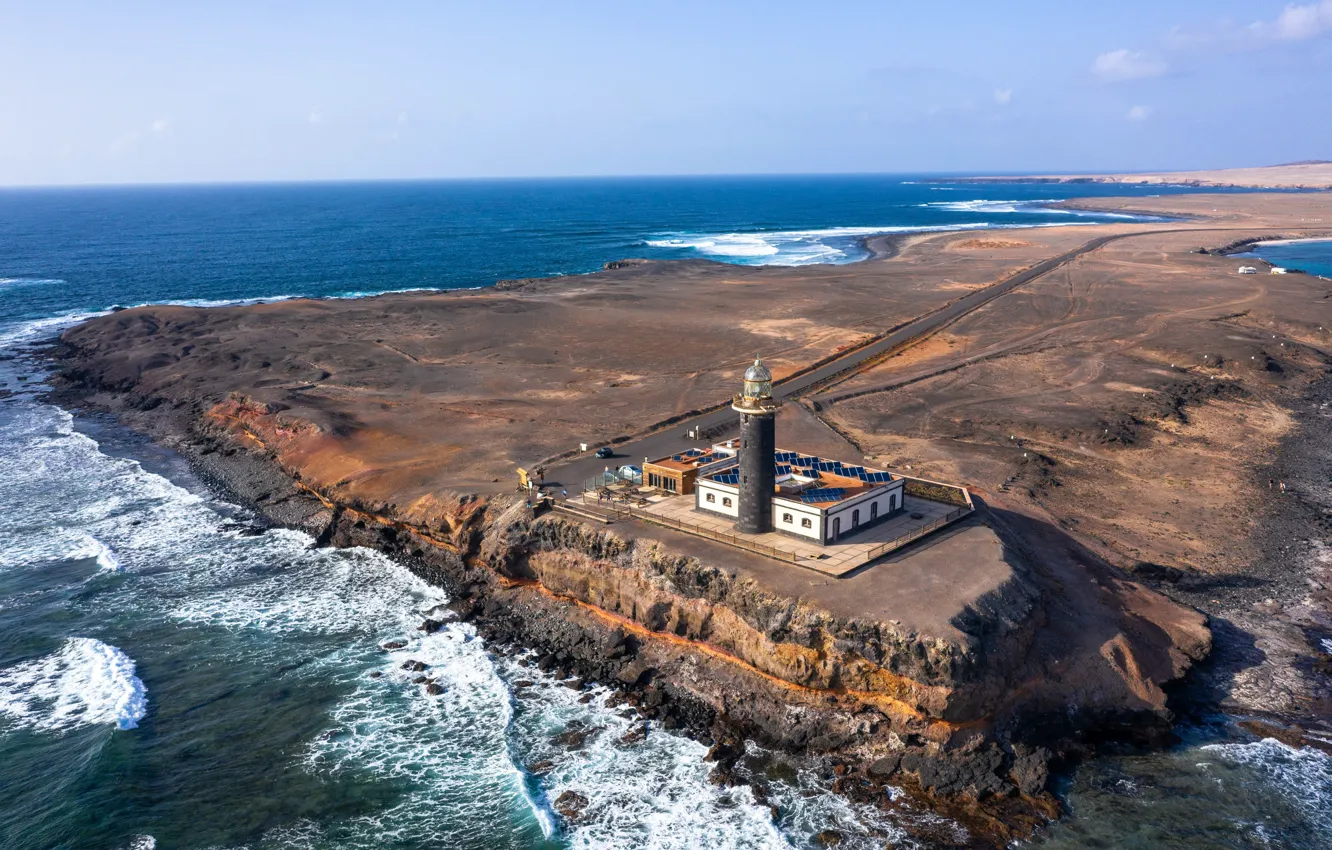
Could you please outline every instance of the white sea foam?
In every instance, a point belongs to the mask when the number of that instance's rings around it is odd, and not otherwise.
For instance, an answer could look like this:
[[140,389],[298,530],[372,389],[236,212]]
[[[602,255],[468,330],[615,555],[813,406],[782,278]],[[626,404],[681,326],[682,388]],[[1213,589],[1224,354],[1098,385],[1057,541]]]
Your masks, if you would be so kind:
[[[642,721],[603,706],[610,690],[594,686],[592,702],[583,703],[584,692],[569,689],[551,677],[510,658],[499,661],[500,674],[511,683],[528,683],[514,692],[520,708],[508,734],[516,762],[527,765],[548,761],[550,767],[534,780],[542,792],[541,809],[547,809],[568,790],[589,800],[577,823],[565,824],[570,845],[582,848],[617,847],[672,848],[783,848],[805,846],[814,834],[833,827],[844,835],[843,848],[882,847],[886,842],[907,843],[905,832],[886,814],[872,807],[857,805],[832,792],[810,771],[799,771],[795,781],[766,779],[770,801],[783,812],[776,821],[767,806],[758,804],[751,787],[723,788],[711,784],[705,746],[667,731],[653,721],[644,740],[626,745],[619,740]],[[553,737],[574,727],[588,731],[582,746],[572,750]]]
[[1268,787],[1287,799],[1324,835],[1332,835],[1332,757],[1312,747],[1296,749],[1274,739],[1268,738],[1257,742],[1240,744],[1216,744],[1204,746],[1202,750],[1213,754],[1232,764],[1243,765],[1266,779]]
[[[1048,212],[1039,205],[1054,202],[1053,200],[1034,200],[1030,201],[977,199],[979,200],[930,202],[919,204],[923,208],[961,212],[1012,213],[1033,213]],[[1061,211],[1049,210],[1049,212],[1063,212]]]
[[104,543],[89,535],[85,535],[84,541],[80,546],[70,553],[68,557],[72,559],[77,559],[94,558],[100,569],[104,571],[116,571],[120,569],[120,563],[114,552]]
[[[717,234],[661,234],[661,238],[647,240],[643,244],[651,247],[692,252],[700,256],[746,265],[800,266],[819,263],[848,263],[865,255],[857,245],[858,240],[873,236],[907,233],[960,232],[973,230],[1060,227],[1075,224],[1071,221],[1026,224],[978,222],[928,226],[866,227],[849,227],[812,230]],[[1091,215],[1136,219],[1138,216],[1085,213]],[[1069,211],[1069,216],[1082,215],[1081,211]]]
[[140,835],[134,837],[131,842],[125,850],[155,850],[157,843],[155,837],[148,835]]
[[109,314],[109,310],[101,311],[79,311],[0,327],[0,349],[11,348],[43,339],[65,328],[96,317]]
[[135,662],[117,648],[91,638],[77,637],[68,639],[57,653],[0,670],[0,716],[17,726],[47,731],[64,731],[78,726],[113,725],[122,730],[135,728],[146,711],[146,694],[143,683],[135,674]]
[[66,283],[66,281],[61,279],[39,278],[9,277],[0,277],[0,288],[14,288],[30,286],[53,285],[57,285]]
[[[834,826],[849,836],[847,846],[879,846],[896,828],[816,786],[774,782],[772,796],[785,812],[780,823],[744,789],[724,790],[709,784],[701,745],[657,728],[640,744],[622,748],[614,743],[632,723],[599,703],[581,704],[578,693],[510,660],[493,661],[470,626],[454,622],[429,637],[416,630],[421,618],[448,600],[444,594],[371,550],[312,550],[309,535],[278,529],[254,537],[231,532],[211,502],[146,470],[135,461],[105,455],[95,441],[76,431],[68,414],[34,402],[11,403],[0,428],[0,472],[18,486],[0,489],[0,556],[32,568],[102,547],[123,565],[116,581],[103,590],[102,603],[131,612],[136,619],[235,631],[245,637],[232,647],[266,665],[283,666],[306,636],[336,636],[336,651],[311,655],[293,675],[341,685],[341,696],[328,710],[332,728],[305,752],[304,769],[333,778],[373,776],[396,782],[403,790],[390,809],[343,821],[306,821],[264,836],[265,845],[287,847],[419,845],[502,829],[515,847],[537,844],[563,830],[572,846],[712,847],[733,848],[801,846],[817,830]],[[56,654],[2,671],[0,724],[60,726],[104,716],[109,724],[143,717],[142,689],[130,660],[110,646],[101,654],[73,641]],[[554,798],[570,788],[590,798],[587,822],[560,825],[551,811]],[[577,752],[553,745],[549,738],[573,718],[605,730]],[[423,661],[445,693],[430,697],[400,665],[408,659]],[[547,753],[556,766],[540,780],[518,769]],[[385,654],[378,645],[396,636],[410,641],[405,648]],[[506,683],[518,677],[538,682],[516,695]],[[51,528],[53,506],[59,506],[59,528]],[[9,546],[28,546],[16,557]]]
[[[978,199],[977,200],[944,202],[931,202],[919,204],[922,208],[981,214],[1034,214],[1117,219],[1143,221],[1162,220],[1155,216],[1048,206],[1052,204],[1059,203],[1059,199],[1000,200]],[[1014,225],[1003,225],[1009,228]]]
[[923,227],[847,227],[801,230],[716,234],[661,234],[661,238],[647,240],[644,244],[651,247],[689,251],[705,257],[720,258],[743,264],[797,266],[813,264],[846,262],[863,256],[863,252],[855,248],[856,241],[866,237],[898,233],[977,229],[993,227],[990,223],[981,222],[970,224]]

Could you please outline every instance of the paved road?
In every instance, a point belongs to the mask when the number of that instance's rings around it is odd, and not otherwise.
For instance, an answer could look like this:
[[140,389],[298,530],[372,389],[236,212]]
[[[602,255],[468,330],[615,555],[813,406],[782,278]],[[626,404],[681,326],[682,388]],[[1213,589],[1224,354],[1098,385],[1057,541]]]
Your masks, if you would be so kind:
[[[987,287],[977,290],[934,312],[926,315],[863,347],[855,349],[818,368],[787,380],[774,387],[774,396],[785,401],[798,398],[812,388],[821,389],[823,384],[848,375],[862,365],[919,336],[935,332],[984,305],[1080,256],[1119,239],[1189,230],[1231,230],[1235,228],[1172,228],[1102,236],[1093,239],[1076,248],[1047,259]],[[712,442],[689,440],[687,431],[697,428],[704,430],[738,426],[738,415],[727,405],[722,409],[703,414],[644,437],[614,447],[615,457],[604,460],[586,456],[551,464],[545,480],[558,483],[573,495],[581,490],[584,481],[607,469],[626,464],[641,465],[645,458],[656,458],[675,453],[685,448]]]

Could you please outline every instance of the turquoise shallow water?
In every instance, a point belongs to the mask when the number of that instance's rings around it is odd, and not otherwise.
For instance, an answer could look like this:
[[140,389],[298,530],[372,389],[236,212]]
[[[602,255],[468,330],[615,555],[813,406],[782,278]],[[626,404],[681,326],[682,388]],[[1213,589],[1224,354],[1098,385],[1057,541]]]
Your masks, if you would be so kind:
[[1307,273],[1332,278],[1332,239],[1322,241],[1294,242],[1256,246],[1253,252],[1239,256],[1258,257],[1276,266],[1302,270]]
[[[104,422],[75,419],[36,397],[41,371],[25,359],[25,347],[88,311],[151,300],[229,300],[298,294],[339,295],[420,285],[482,285],[497,277],[586,270],[625,254],[710,255],[739,262],[794,262],[819,253],[832,262],[854,257],[857,237],[842,229],[874,226],[871,212],[902,227],[973,224],[978,218],[1057,223],[1061,213],[1041,213],[1031,187],[988,187],[939,207],[935,189],[881,178],[690,184],[646,194],[642,185],[467,187],[468,205],[429,187],[284,187],[0,193],[0,391],[0,491],[0,848],[805,847],[823,829],[838,829],[850,847],[912,846],[905,832],[925,825],[962,843],[966,834],[921,812],[888,814],[834,797],[820,778],[759,753],[748,768],[765,776],[780,814],[756,804],[749,790],[712,787],[702,746],[655,727],[642,745],[616,745],[629,720],[488,648],[458,622],[427,638],[413,628],[446,597],[374,552],[311,550],[308,536],[281,530],[253,533],[247,513],[215,497],[174,457]],[[1079,769],[1063,787],[1073,815],[1033,843],[1047,847],[1328,847],[1332,778],[1327,757],[1245,737],[1223,723],[1190,730],[1172,752],[1100,759]],[[559,828],[550,803],[568,789],[590,799],[585,822]],[[431,698],[400,667],[408,658],[425,661],[446,692]],[[583,750],[569,751],[550,740],[574,722],[597,730]],[[538,777],[524,768],[544,759],[553,767]],[[379,649],[390,638],[409,641],[401,651]]]

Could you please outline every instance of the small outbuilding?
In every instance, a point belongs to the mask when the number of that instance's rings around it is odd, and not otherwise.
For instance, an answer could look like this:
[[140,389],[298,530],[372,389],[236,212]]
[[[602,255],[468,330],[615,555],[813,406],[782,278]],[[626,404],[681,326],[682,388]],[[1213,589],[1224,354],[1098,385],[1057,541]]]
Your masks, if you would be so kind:
[[693,494],[699,474],[719,467],[724,463],[733,462],[737,455],[737,449],[723,445],[717,445],[707,449],[692,448],[677,454],[645,462],[641,470],[642,482],[649,486],[658,488],[677,495]]

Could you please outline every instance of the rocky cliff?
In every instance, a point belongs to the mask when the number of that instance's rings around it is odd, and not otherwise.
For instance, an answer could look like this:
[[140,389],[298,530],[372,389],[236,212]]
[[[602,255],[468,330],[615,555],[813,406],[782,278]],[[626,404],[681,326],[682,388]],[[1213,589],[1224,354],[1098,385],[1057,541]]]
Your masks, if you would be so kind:
[[[890,616],[892,599],[857,614],[758,580],[729,564],[729,549],[704,556],[677,551],[649,527],[597,527],[557,512],[538,515],[519,497],[433,490],[386,498],[359,486],[355,473],[329,477],[327,458],[347,449],[337,425],[291,416],[284,408],[232,392],[220,398],[160,392],[143,381],[113,373],[73,335],[67,336],[58,384],[71,402],[113,412],[126,423],[183,452],[206,474],[277,522],[307,530],[323,545],[377,547],[453,593],[455,610],[498,644],[536,648],[542,667],[620,686],[645,716],[718,742],[717,781],[730,781],[729,765],[745,739],[811,756],[836,769],[842,792],[882,800],[882,782],[900,783],[999,840],[1022,831],[1056,809],[1046,789],[1051,764],[1085,753],[1100,734],[1160,737],[1172,719],[1163,689],[1209,651],[1210,636],[1203,616],[1125,579],[1084,552],[1056,555],[1017,520],[993,514],[958,533],[974,544],[955,550],[941,544],[929,555],[960,582],[982,566],[997,577],[971,596],[936,630],[913,627],[909,611]],[[947,562],[954,550],[967,559],[984,550],[987,563]]]

